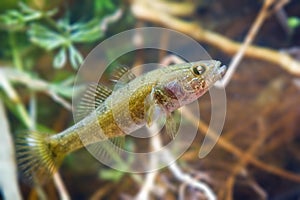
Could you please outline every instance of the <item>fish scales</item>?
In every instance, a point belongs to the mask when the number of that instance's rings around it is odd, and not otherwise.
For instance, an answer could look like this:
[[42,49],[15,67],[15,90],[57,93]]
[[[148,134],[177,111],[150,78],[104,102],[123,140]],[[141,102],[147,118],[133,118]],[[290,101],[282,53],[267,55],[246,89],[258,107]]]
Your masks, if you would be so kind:
[[[20,140],[18,146],[22,153],[17,154],[20,168],[24,171],[27,178],[41,183],[48,179],[57,169],[66,155],[89,144],[91,144],[111,138],[127,135],[140,128],[146,124],[151,125],[155,118],[158,110],[159,115],[165,114],[167,118],[172,117],[172,112],[182,106],[196,100],[206,92],[216,81],[220,79],[225,72],[226,67],[221,65],[220,61],[210,60],[205,60],[196,62],[179,64],[153,70],[134,79],[127,83],[116,84],[117,89],[110,94],[99,106],[79,122],[58,134],[50,135],[34,132],[30,132],[25,136],[25,140]],[[101,95],[101,98],[109,93],[109,89],[105,89]],[[121,74],[128,71],[122,67]],[[132,73],[126,77],[135,77]]]

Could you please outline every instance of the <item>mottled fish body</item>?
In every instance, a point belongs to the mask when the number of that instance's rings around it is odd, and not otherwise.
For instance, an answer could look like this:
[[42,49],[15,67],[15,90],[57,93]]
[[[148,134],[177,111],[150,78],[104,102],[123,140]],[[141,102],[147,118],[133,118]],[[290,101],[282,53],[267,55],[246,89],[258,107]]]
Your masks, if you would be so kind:
[[206,92],[225,73],[226,67],[221,65],[220,61],[210,60],[173,65],[151,71],[136,78],[130,71],[123,67],[118,68],[117,75],[118,81],[113,91],[101,85],[95,85],[92,89],[87,92],[78,108],[79,115],[86,115],[76,124],[58,134],[52,135],[31,132],[18,141],[17,153],[19,165],[25,176],[33,181],[42,182],[46,180],[57,170],[65,156],[71,152],[83,147],[86,145],[129,134],[147,124],[150,126],[158,115],[163,114],[167,116],[166,125],[167,133],[174,137],[174,122],[171,113],[179,108],[196,100]]

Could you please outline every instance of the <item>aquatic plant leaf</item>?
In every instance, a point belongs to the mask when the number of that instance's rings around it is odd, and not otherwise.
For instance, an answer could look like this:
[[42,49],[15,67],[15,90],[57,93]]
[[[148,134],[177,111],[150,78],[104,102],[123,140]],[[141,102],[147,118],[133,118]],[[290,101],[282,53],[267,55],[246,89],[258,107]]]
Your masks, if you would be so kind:
[[22,2],[19,2],[18,5],[19,5],[19,9],[12,9],[8,10],[3,14],[0,15],[0,26],[11,31],[17,31],[21,30],[25,28],[26,23],[32,22],[40,19],[46,16],[50,17],[57,13],[57,9],[50,10],[46,12],[45,11],[37,10],[33,9]]
[[298,28],[296,27],[300,26],[300,18],[296,17],[289,17],[288,20],[288,26],[291,28]]
[[64,46],[68,44],[69,43],[64,37],[57,33],[44,26],[37,24],[32,24],[29,29],[28,32],[31,42],[49,51],[57,48],[61,46]]
[[103,37],[103,33],[99,24],[98,20],[92,20],[86,23],[77,23],[71,26],[71,29],[72,33],[70,37],[70,39],[74,42],[78,42],[76,43],[83,42],[93,42]]
[[56,68],[62,68],[65,64],[67,59],[66,50],[65,48],[61,48],[55,56],[53,62],[53,66]]
[[8,12],[2,15],[0,15],[0,25],[2,29],[7,28],[11,30],[19,30],[23,28],[25,24],[25,21],[23,16],[22,13],[19,12],[15,10],[9,10]]
[[117,2],[109,0],[97,0],[95,1],[94,2],[94,7],[95,13],[101,16],[103,16],[106,12],[115,10],[118,6],[119,8],[119,2]]
[[46,16],[50,17],[54,15],[58,12],[58,9],[56,8],[49,10],[45,12],[44,10],[34,9],[26,4],[27,3],[19,2],[18,4],[22,13],[26,14],[30,14],[32,18],[33,15],[40,16],[39,18],[44,17],[42,16]]
[[99,172],[99,177],[103,180],[107,180],[111,181],[116,182],[120,181],[122,177],[123,177],[125,173],[121,171],[113,169],[101,169],[100,174]]
[[69,57],[71,64],[74,69],[78,69],[81,64],[82,64],[83,60],[83,58],[79,51],[72,45],[70,45],[68,49],[69,51]]

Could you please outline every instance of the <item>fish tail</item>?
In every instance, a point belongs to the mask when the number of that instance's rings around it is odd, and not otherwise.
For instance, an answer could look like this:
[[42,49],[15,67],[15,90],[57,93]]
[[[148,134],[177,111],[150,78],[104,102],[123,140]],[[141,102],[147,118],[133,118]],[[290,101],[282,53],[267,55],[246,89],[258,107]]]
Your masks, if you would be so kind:
[[42,184],[49,180],[56,171],[62,162],[64,155],[60,155],[60,153],[55,151],[54,145],[50,143],[50,138],[48,134],[44,134],[32,131],[23,135],[16,140],[16,151],[18,166],[21,172],[22,177],[25,178],[25,182],[27,182],[30,184],[37,183]]

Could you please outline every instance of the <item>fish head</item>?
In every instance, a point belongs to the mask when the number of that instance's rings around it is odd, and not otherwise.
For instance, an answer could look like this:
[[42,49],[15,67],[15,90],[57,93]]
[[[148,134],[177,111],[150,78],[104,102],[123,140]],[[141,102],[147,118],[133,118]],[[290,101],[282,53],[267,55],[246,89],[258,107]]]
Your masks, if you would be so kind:
[[174,65],[172,70],[164,77],[161,86],[161,93],[165,95],[166,102],[164,102],[164,107],[170,112],[177,109],[182,106],[190,103],[196,100],[206,92],[218,80],[220,80],[225,73],[226,69],[226,66],[221,66],[221,61],[211,60],[205,60],[201,61]]
[[190,63],[190,72],[187,72],[187,74],[182,83],[183,87],[184,86],[185,90],[199,95],[204,94],[209,88],[213,86],[216,81],[220,80],[225,73],[226,71],[226,66],[224,65],[221,66],[221,62],[220,61],[212,60],[203,60],[205,61],[201,61]]

